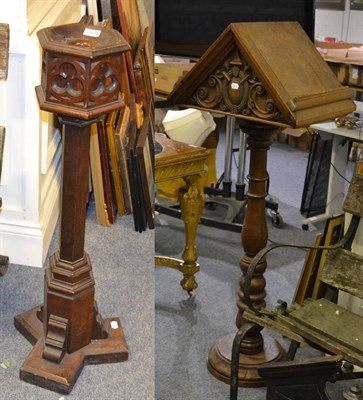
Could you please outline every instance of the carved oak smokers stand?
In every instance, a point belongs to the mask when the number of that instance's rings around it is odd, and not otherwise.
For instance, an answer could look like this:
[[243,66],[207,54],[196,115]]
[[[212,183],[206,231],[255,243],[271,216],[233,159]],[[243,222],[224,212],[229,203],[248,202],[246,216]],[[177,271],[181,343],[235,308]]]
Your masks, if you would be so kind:
[[112,29],[76,24],[71,24],[43,29],[37,33],[43,51],[41,83],[36,89],[40,109],[56,113],[63,126],[63,163],[60,250],[50,257],[50,267],[45,270],[44,307],[37,307],[15,318],[15,327],[35,346],[20,370],[20,378],[31,383],[62,393],[69,393],[85,364],[123,361],[128,359],[128,351],[119,318],[102,319],[95,303],[95,283],[89,258],[84,251],[86,204],[88,195],[90,128],[100,115],[122,107],[119,83],[122,52],[129,50],[129,46],[120,33]]
[[[280,127],[301,127],[349,113],[355,109],[349,89],[342,87],[335,76],[297,22],[273,22],[269,23],[232,23],[211,46],[191,70],[178,83],[168,98],[172,103],[187,107],[197,108],[216,113],[234,116],[247,136],[247,144],[250,150],[249,186],[247,193],[247,207],[242,232],[242,242],[245,253],[240,262],[242,273],[238,295],[238,311],[236,324],[239,329],[245,322],[243,315],[245,308],[243,289],[246,271],[254,256],[266,245],[268,234],[265,213],[265,205],[267,174],[267,153],[271,143],[272,133]],[[250,334],[242,343],[239,359],[238,382],[239,386],[260,386],[266,384],[258,374],[257,366],[272,361],[283,359],[285,355],[280,345],[265,334],[261,334],[262,328],[256,325]],[[219,379],[225,382],[230,382],[231,364],[231,353],[234,333],[220,339],[210,349],[207,365],[210,372]],[[258,266],[251,285],[251,299],[255,308],[260,309],[265,306],[265,279],[263,275],[267,265],[264,258]]]

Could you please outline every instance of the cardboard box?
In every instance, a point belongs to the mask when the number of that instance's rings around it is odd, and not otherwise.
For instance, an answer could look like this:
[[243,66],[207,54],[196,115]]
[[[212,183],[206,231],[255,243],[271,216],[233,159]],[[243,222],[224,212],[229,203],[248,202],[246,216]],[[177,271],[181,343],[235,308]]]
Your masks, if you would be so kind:
[[363,66],[355,65],[349,65],[348,68],[347,84],[351,86],[363,87]]
[[158,93],[167,95],[172,91],[174,86],[176,82],[194,66],[194,63],[189,63],[176,62],[172,63],[154,63],[155,88],[156,95]]
[[363,87],[363,44],[347,43],[337,43],[315,42],[316,47],[324,59],[332,69],[341,84],[352,86]]
[[328,61],[330,62],[327,62],[329,66],[332,70],[336,76],[338,80],[342,85],[346,85],[348,84],[349,66],[349,65],[344,63],[336,62]]
[[294,129],[290,128],[286,128],[281,132],[287,136],[287,144],[292,145],[290,146],[296,147],[302,150],[309,150],[311,145],[312,137],[312,136],[307,129],[303,128]]

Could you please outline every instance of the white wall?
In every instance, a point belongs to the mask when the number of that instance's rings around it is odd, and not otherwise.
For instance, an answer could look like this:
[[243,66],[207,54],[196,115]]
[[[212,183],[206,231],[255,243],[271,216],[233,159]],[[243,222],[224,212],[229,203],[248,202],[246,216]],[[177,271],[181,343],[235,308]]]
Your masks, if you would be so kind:
[[346,0],[345,11],[333,10],[317,9],[315,17],[315,36],[318,41],[325,37],[334,37],[338,41],[354,43],[363,43],[363,11],[354,10],[350,10],[350,0]]
[[[363,44],[363,11],[350,10],[350,1],[347,0],[345,11],[321,10],[316,10],[315,35],[318,40],[324,37],[335,37],[339,41],[351,43]],[[363,300],[340,291],[339,296],[339,304],[360,315],[363,316]],[[352,246],[352,251],[363,256],[363,223],[361,221]],[[346,226],[348,226],[351,218],[350,214],[346,214]]]
[[58,219],[60,206],[59,201],[61,166],[61,145],[60,134],[49,122],[53,115],[39,110],[34,87],[40,84],[41,49],[35,32],[48,26],[78,21],[82,14],[81,6],[82,0],[40,0],[13,0],[2,9],[0,20],[10,25],[10,35],[8,77],[6,81],[0,82],[0,125],[5,126],[6,132],[2,179],[0,183],[0,195],[4,204],[0,216],[0,254],[9,256],[10,263],[38,267],[42,267]]

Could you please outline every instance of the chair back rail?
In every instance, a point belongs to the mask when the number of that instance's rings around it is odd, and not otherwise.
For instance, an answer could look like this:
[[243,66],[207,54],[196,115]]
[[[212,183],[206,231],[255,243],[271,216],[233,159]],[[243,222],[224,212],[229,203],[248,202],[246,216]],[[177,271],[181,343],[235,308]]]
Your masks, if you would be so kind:
[[[244,302],[250,309],[258,315],[275,315],[274,311],[256,308],[251,300],[250,287],[257,266],[266,255],[272,250],[276,248],[286,247],[291,248],[311,249],[324,250],[329,250],[328,254],[335,249],[350,248],[353,239],[355,235],[361,219],[361,216],[353,215],[348,228],[344,236],[335,244],[327,246],[300,245],[296,244],[290,244],[278,243],[267,246],[257,253],[251,262],[245,276],[244,293]],[[356,279],[360,279],[358,275]]]
[[329,285],[335,288],[346,292],[363,300],[363,256],[342,248],[340,249],[335,249],[328,252],[320,280]]

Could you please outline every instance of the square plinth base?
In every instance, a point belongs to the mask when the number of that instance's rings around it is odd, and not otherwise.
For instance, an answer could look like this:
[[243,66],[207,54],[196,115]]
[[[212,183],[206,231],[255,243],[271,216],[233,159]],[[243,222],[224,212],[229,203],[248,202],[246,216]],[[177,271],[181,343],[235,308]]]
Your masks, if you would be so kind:
[[127,361],[128,357],[128,350],[119,318],[109,318],[104,320],[106,330],[108,334],[108,339],[92,340],[90,344],[71,354],[66,353],[61,362],[57,364],[42,358],[43,349],[44,347],[43,324],[36,316],[39,306],[29,311],[15,317],[14,323],[16,328],[35,346],[20,369],[20,378],[25,381],[36,385],[59,393],[66,394],[70,393],[85,364],[96,364]]

